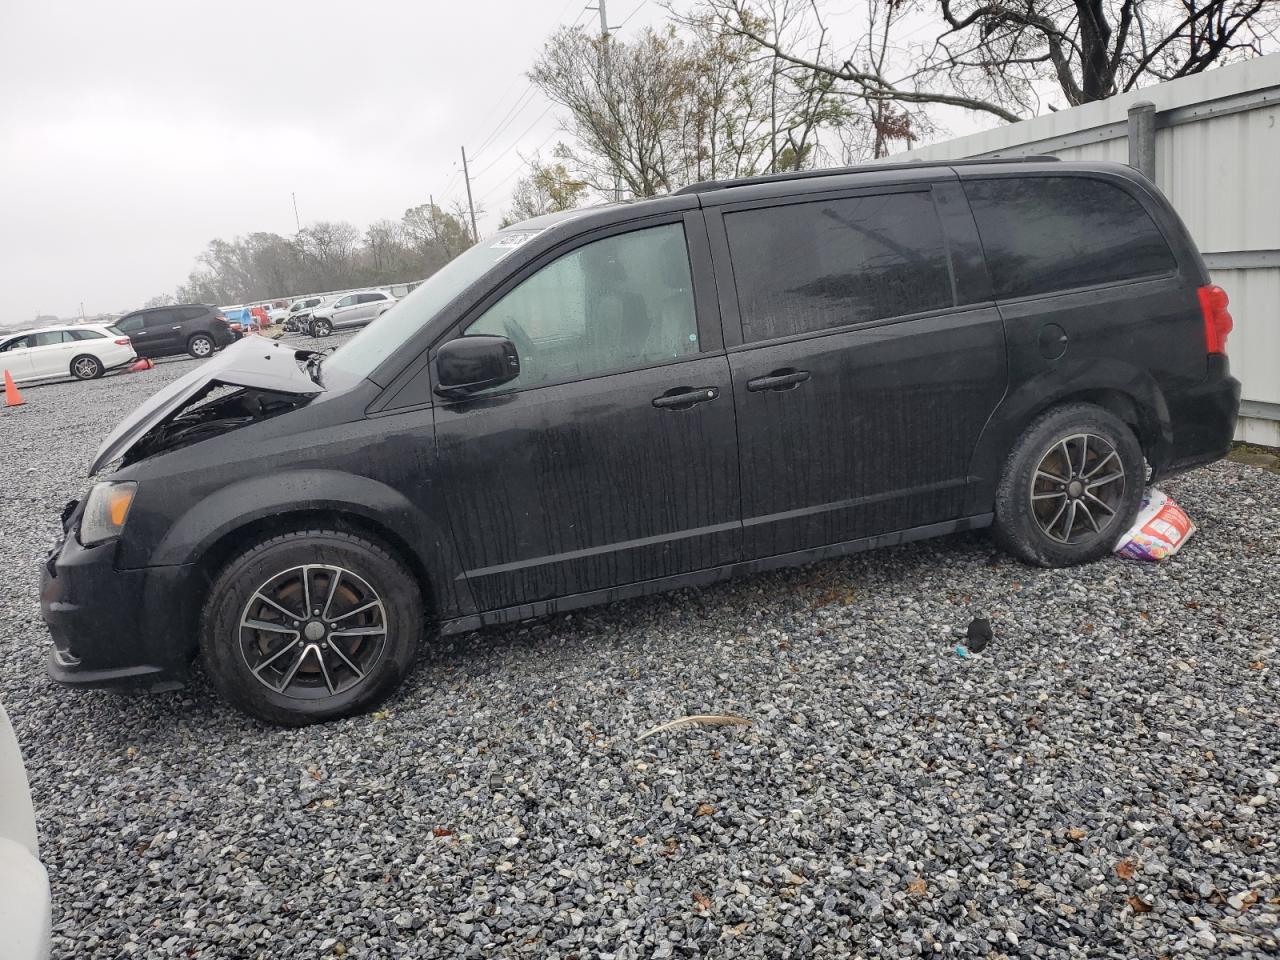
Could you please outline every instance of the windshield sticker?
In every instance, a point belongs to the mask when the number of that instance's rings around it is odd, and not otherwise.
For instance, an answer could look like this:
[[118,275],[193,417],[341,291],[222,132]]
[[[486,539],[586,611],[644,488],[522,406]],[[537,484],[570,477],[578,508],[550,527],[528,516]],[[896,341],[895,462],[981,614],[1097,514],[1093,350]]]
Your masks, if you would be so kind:
[[501,248],[512,249],[522,245],[540,234],[542,230],[533,230],[529,231],[523,231],[500,234],[491,245],[494,248]]

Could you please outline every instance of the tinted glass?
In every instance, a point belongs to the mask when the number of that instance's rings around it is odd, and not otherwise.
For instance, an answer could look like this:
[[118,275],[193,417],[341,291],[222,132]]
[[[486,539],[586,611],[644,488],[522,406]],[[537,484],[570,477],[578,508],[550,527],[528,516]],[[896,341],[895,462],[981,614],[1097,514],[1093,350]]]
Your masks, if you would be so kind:
[[1154,222],[1134,197],[1111,183],[1084,177],[1031,177],[968,181],[964,185],[982,240],[996,298],[1011,298],[1168,273],[1175,269],[1174,257]]
[[589,243],[548,264],[517,286],[467,328],[466,333],[509,336],[520,354],[521,375],[502,389],[528,386],[634,368],[698,352],[698,341],[690,268],[683,226],[672,224],[623,234]]
[[201,307],[186,307],[180,309],[179,312],[183,320],[192,320],[200,318],[204,316],[208,313],[208,309]]
[[79,330],[69,331],[65,332],[73,339],[79,341],[105,338],[105,334],[97,331],[80,329]]
[[178,318],[175,311],[167,310],[157,310],[144,315],[144,325],[149,328],[154,328],[178,322]]
[[64,339],[64,335],[62,331],[45,331],[29,335],[29,345],[36,347],[56,345],[61,344]]
[[345,307],[354,303],[356,299],[354,295],[349,295],[338,300],[334,307]]
[[357,302],[362,303],[367,303],[377,301],[383,299],[383,295],[376,293],[367,293],[358,295]]
[[115,324],[115,329],[123,333],[136,332],[142,329],[143,325],[143,315],[132,315],[122,319]]
[[5,343],[0,349],[0,351],[5,351],[25,349],[31,346],[29,337],[19,337]]
[[738,292],[744,339],[758,341],[951,306],[953,299],[948,257],[940,223],[929,192],[911,192],[790,204],[730,213],[724,217]]

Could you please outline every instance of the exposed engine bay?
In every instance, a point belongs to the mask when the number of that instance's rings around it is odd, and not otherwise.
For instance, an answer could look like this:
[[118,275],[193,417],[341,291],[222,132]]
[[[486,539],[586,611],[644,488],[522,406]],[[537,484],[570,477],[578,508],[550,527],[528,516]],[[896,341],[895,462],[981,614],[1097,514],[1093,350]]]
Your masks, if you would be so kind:
[[175,450],[296,409],[310,402],[314,396],[250,388],[234,387],[214,382],[192,397],[177,413],[152,427],[131,447],[121,461],[121,466],[127,466],[160,453]]

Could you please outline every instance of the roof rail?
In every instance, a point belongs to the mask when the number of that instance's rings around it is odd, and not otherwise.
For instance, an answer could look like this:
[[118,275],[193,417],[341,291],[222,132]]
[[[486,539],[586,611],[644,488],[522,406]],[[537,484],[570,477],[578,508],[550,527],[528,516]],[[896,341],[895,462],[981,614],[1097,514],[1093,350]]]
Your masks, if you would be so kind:
[[672,195],[699,194],[723,189],[784,181],[906,169],[914,167],[945,167],[994,164],[1011,164],[1027,162],[1057,161],[1061,158],[1050,155],[1026,155],[1017,157],[977,158],[931,161],[913,160],[891,163],[866,164],[843,167],[817,169],[756,176],[729,180],[712,180],[696,182],[674,191]]

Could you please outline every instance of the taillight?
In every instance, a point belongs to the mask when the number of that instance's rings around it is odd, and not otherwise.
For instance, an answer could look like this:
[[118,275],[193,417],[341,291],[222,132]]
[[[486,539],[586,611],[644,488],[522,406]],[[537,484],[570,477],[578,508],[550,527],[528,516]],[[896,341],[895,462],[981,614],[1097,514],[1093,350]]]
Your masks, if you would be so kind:
[[1197,289],[1204,325],[1206,349],[1209,354],[1225,354],[1228,335],[1233,328],[1233,320],[1228,308],[1229,299],[1225,290],[1215,285],[1206,285]]
[[114,344],[124,346],[131,345],[131,339],[127,337],[122,337],[114,340]]

